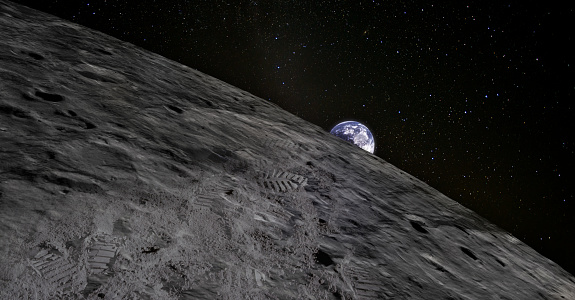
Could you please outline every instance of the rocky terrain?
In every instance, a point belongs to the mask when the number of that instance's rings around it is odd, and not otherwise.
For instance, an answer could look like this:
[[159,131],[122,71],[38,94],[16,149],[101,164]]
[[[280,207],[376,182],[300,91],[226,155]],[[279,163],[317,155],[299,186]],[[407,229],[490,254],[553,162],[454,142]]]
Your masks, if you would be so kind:
[[262,99],[195,70],[90,29],[6,1],[0,0],[0,299],[556,299],[575,299],[575,278],[525,244],[429,186],[383,160],[344,141]]

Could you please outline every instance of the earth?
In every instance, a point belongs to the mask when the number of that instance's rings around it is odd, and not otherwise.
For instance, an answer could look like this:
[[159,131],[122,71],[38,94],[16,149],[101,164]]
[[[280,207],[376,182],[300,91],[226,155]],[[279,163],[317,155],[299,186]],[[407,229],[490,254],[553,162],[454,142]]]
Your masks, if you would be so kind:
[[375,145],[374,138],[372,134],[368,128],[364,125],[356,121],[346,121],[336,125],[330,132],[332,134],[357,146],[358,147],[371,153],[374,153]]

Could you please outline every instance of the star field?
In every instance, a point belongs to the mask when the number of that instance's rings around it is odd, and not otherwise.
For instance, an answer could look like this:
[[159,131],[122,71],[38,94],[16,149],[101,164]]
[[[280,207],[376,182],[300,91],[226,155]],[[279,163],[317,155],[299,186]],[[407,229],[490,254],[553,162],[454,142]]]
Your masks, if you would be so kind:
[[35,1],[15,1],[101,31],[192,67],[277,104],[288,111],[329,131],[337,122],[355,120],[367,125],[375,136],[376,155],[426,182],[438,190],[511,233],[573,274],[575,266],[570,254],[575,251],[575,189],[573,171],[575,167],[575,141],[573,131],[575,86],[572,23],[575,16],[573,4],[527,4],[521,1],[460,1],[454,2],[398,1],[52,1],[40,4]]

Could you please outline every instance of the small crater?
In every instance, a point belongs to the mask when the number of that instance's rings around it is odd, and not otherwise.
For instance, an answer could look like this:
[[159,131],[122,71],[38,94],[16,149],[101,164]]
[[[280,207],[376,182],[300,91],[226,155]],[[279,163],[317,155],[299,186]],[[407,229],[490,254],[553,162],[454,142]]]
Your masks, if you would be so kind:
[[338,158],[347,164],[350,164],[350,162],[344,158],[340,156]]
[[74,117],[77,116],[77,113],[71,110],[68,110],[68,113],[69,115]]
[[56,110],[55,112],[54,110],[54,114],[60,116],[69,117],[66,113],[60,110]]
[[430,233],[419,223],[415,221],[411,220],[410,223],[413,228],[419,232],[426,234]]
[[177,174],[178,177],[186,178],[190,176],[190,174],[185,170],[173,164],[166,164],[166,167],[170,170]]
[[42,60],[46,59],[41,55],[33,52],[27,52],[28,55],[34,59],[38,60]]
[[476,260],[478,259],[476,255],[474,255],[474,253],[470,250],[464,247],[460,247],[461,251],[473,259]]
[[355,226],[360,226],[360,224],[355,221],[356,220],[348,219],[349,222]]
[[314,255],[316,262],[325,266],[329,266],[333,264],[334,264],[334,262],[329,255],[320,249],[318,249],[316,253]]
[[83,120],[85,126],[83,127],[86,129],[94,129],[98,127],[94,124],[90,122],[84,120],[84,122]]
[[500,259],[496,258],[496,260],[502,267],[506,267],[506,264],[502,261]]
[[14,107],[6,105],[0,105],[0,113],[9,114],[7,115],[12,115],[18,118],[28,119],[31,118],[31,117],[28,112],[25,111],[19,108]]
[[275,149],[282,148],[289,151],[299,151],[301,146],[297,144],[292,141],[285,139],[277,140],[273,139],[269,139],[264,142],[264,146],[268,148],[273,148]]
[[116,81],[111,78],[98,74],[92,72],[84,71],[78,71],[79,74],[87,78],[105,83],[117,83]]
[[54,128],[59,131],[65,133],[77,133],[77,131],[61,126],[55,126]]
[[100,193],[104,190],[97,184],[87,181],[78,180],[70,178],[62,177],[51,174],[42,176],[44,180],[51,183],[72,189],[76,191],[93,194]]
[[459,225],[455,225],[453,226],[460,230],[469,235],[469,234],[466,230],[466,229]]
[[210,107],[214,107],[214,104],[212,102],[205,99],[203,99],[203,102]]
[[160,249],[159,247],[155,246],[150,246],[152,247],[148,247],[142,248],[142,253],[146,254],[155,253],[159,251]]
[[171,105],[166,105],[166,109],[167,108],[179,114],[183,113],[183,110],[178,107]]
[[434,267],[437,268],[435,269],[444,273],[448,273],[448,270],[443,267],[442,265],[438,264],[434,264]]
[[64,97],[60,95],[56,94],[46,93],[40,91],[36,91],[35,94],[38,97],[46,101],[53,102],[60,102],[64,100]]
[[33,97],[26,93],[23,93],[21,94],[24,99],[28,101],[37,101],[37,99],[33,98]]
[[112,55],[114,54],[106,50],[102,49],[96,49],[97,51],[105,55],[113,56]]
[[409,282],[414,284],[420,288],[423,288],[423,286],[420,281],[416,278],[412,276],[408,276],[407,279]]
[[323,219],[319,218],[318,221],[319,224],[323,225],[327,224],[327,221]]

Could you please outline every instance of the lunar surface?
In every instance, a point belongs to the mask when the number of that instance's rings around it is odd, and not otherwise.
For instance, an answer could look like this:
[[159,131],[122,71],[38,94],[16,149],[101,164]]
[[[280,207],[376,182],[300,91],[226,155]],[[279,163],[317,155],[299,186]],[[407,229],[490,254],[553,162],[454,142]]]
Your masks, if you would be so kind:
[[93,30],[6,1],[0,0],[0,299],[575,299],[575,278],[519,240],[415,178],[374,155],[344,141],[262,99],[195,70]]
[[336,136],[357,146],[358,147],[371,153],[374,153],[375,147],[375,143],[374,138],[370,130],[364,125],[358,122],[354,121],[347,121],[337,124],[330,132],[331,134]]

